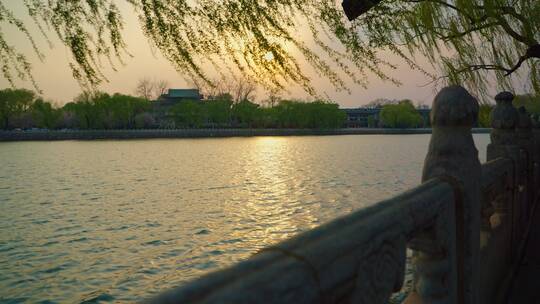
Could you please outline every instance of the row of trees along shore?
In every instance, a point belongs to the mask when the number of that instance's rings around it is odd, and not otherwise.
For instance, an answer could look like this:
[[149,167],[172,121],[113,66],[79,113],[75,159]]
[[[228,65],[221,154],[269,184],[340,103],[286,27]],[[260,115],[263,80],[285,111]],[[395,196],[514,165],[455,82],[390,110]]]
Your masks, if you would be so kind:
[[282,100],[273,106],[263,107],[248,100],[233,103],[229,98],[200,102],[188,101],[179,103],[172,108],[171,112],[177,127],[197,128],[210,126],[225,127],[272,128],[341,128],[347,117],[337,104],[323,101],[306,102],[291,100]]
[[[408,99],[400,100],[390,100],[380,99],[369,103],[367,107],[376,107],[381,108],[378,125],[373,116],[369,117],[368,122],[368,127],[401,128],[414,128],[421,127],[423,123],[423,119],[415,107],[412,101]],[[528,94],[526,95],[517,95],[513,102],[516,107],[524,106],[530,114],[540,115],[540,96]],[[487,103],[482,103],[479,108],[479,117],[477,126],[484,128],[490,127],[490,114],[495,104]]]
[[[81,94],[75,100],[60,107],[37,96],[34,92],[23,89],[0,89],[0,128],[5,130],[38,128],[51,129],[144,129],[161,127],[192,128],[222,127],[253,128],[340,128],[344,123],[346,115],[337,104],[325,101],[306,102],[297,100],[280,100],[269,106],[261,106],[248,100],[234,102],[230,96],[226,95],[203,101],[182,101],[168,109],[165,117],[155,117],[153,102],[143,98],[120,94],[109,95],[105,93]],[[168,120],[165,125],[159,119]]]
[[[246,99],[235,102],[227,93],[210,100],[200,101],[186,101],[180,102],[168,109],[165,117],[156,117],[151,101],[144,98],[120,94],[97,93],[92,95],[83,94],[61,107],[43,99],[30,90],[20,89],[2,89],[0,93],[0,130],[40,128],[47,129],[129,129],[170,128],[204,128],[215,127],[226,128],[230,127],[241,128],[339,128],[344,125],[346,118],[345,112],[339,109],[337,104],[324,101],[307,102],[296,100],[279,100],[267,106],[261,106]],[[381,107],[379,126],[387,128],[414,128],[422,126],[422,118],[410,100],[403,100],[380,104],[372,104],[371,106]],[[526,95],[517,95],[514,101],[515,106],[525,106],[530,113],[540,115],[540,96]],[[481,104],[480,109],[478,127],[489,127],[489,114],[493,106],[492,104]],[[166,120],[166,124],[159,119]]]
[[[120,63],[130,53],[124,40],[125,17],[134,13],[140,21],[141,31],[149,41],[177,71],[199,83],[211,83],[207,76],[208,69],[224,70],[224,76],[233,76],[238,73],[257,80],[258,85],[272,92],[279,92],[294,82],[314,97],[319,91],[305,71],[310,70],[331,83],[337,91],[349,91],[349,83],[366,87],[371,76],[397,84],[402,83],[392,73],[400,63],[424,73],[433,83],[464,85],[485,101],[491,88],[510,90],[516,86],[529,88],[537,96],[540,92],[540,0],[446,1],[422,0],[373,0],[343,1],[236,0],[207,2],[195,0],[129,1],[127,6],[118,6],[112,1],[19,1],[26,10],[18,10],[17,1],[0,1],[0,21],[24,36],[40,61],[45,57],[36,38],[41,37],[51,45],[50,37],[57,37],[70,53],[67,63],[83,90],[97,89],[107,79],[101,62]],[[50,128],[66,127],[79,128],[131,128],[152,123],[153,116],[144,108],[149,102],[118,94],[104,98],[104,102],[80,101],[58,108],[28,93],[15,90],[1,93],[9,96],[22,94],[25,102],[14,105],[1,101],[2,128],[25,127],[24,123]],[[241,126],[298,127],[318,125],[327,126],[338,122],[337,106],[319,102],[307,105],[291,101],[271,107],[257,107],[248,102],[232,103],[217,119],[210,114],[219,104],[184,104],[191,115],[174,108],[175,125],[196,127],[209,123],[221,124],[225,121]],[[0,31],[0,73],[13,88],[16,80],[27,81],[39,89],[28,57],[18,45],[22,41]],[[414,125],[418,118],[406,104],[386,108],[387,125]],[[516,104],[524,103],[530,112],[537,112],[537,97],[526,96],[516,100]],[[486,126],[490,105],[481,106],[479,126]],[[315,118],[319,110],[333,114],[326,120]],[[298,28],[309,23],[309,30],[297,35]],[[306,61],[312,69],[304,69],[300,61]],[[231,63],[226,70],[222,68],[222,62]],[[434,69],[424,67],[426,59]],[[302,117],[291,118],[297,111]],[[106,100],[124,100],[113,103]],[[156,89],[165,88],[158,83]]]
[[398,102],[394,104],[389,104],[382,106],[382,109],[380,113],[380,117],[381,123],[383,127],[392,128],[414,128],[419,127],[423,124],[423,119],[422,117],[415,108],[412,101],[406,99]]

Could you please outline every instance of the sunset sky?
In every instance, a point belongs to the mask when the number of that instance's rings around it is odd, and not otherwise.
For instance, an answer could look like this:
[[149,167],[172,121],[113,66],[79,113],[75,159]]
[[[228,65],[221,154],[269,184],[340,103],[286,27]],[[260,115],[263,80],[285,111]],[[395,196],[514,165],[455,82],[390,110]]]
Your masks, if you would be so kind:
[[[187,82],[157,50],[153,49],[141,31],[138,19],[129,6],[121,2],[125,24],[124,37],[133,58],[125,57],[126,66],[118,66],[117,73],[109,68],[103,69],[110,82],[102,84],[100,89],[110,93],[117,92],[127,94],[134,94],[135,87],[138,80],[142,78],[165,80],[174,88],[183,88],[188,87]],[[313,78],[314,86],[344,107],[353,107],[360,106],[378,98],[402,99],[409,98],[419,103],[430,104],[436,92],[433,85],[425,85],[430,81],[419,72],[412,70],[398,59],[390,57],[390,61],[400,64],[399,69],[390,74],[403,82],[403,86],[397,86],[391,83],[378,80],[374,75],[370,77],[370,82],[367,89],[351,84],[349,87],[352,93],[342,92],[336,92],[335,88],[326,80],[315,75],[308,75]],[[54,45],[51,50],[44,39],[38,35],[31,23],[27,22],[29,28],[34,30],[36,40],[46,57],[44,62],[40,62],[23,35],[12,28],[5,28],[5,33],[10,42],[15,43],[17,48],[25,53],[33,65],[35,78],[45,97],[61,104],[68,102],[81,91],[77,82],[72,78],[68,63],[70,54],[68,49],[60,43],[51,32],[51,36]],[[288,92],[281,95],[296,98],[304,98],[309,97],[302,89],[292,84]],[[23,20],[28,21],[22,2],[13,2],[8,3],[18,16],[24,16]],[[258,90],[257,100],[263,100],[266,95],[263,90]],[[16,85],[32,89],[31,84],[18,81]],[[0,78],[0,87],[8,87],[9,83],[5,79]],[[209,69],[208,74],[213,75]]]

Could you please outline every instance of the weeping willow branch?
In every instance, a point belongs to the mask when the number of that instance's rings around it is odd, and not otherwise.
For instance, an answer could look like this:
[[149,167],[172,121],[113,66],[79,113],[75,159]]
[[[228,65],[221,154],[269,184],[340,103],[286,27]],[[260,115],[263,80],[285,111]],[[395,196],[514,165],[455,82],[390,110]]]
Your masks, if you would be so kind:
[[[255,80],[270,90],[286,89],[291,83],[300,84],[309,94],[317,94],[316,90],[311,84],[311,79],[304,71],[309,64],[317,75],[328,79],[337,90],[348,90],[348,81],[366,86],[368,73],[375,71],[381,78],[391,79],[379,71],[379,67],[390,65],[369,48],[368,42],[360,40],[353,25],[348,23],[339,6],[332,0],[305,1],[301,0],[233,0],[225,1],[203,0],[126,0],[122,3],[117,0],[80,0],[76,1],[54,0],[24,0],[24,4],[42,36],[48,38],[48,32],[53,32],[70,51],[70,67],[74,76],[85,90],[91,90],[107,80],[104,68],[123,64],[123,59],[130,55],[123,37],[124,22],[123,17],[125,7],[131,7],[138,17],[142,31],[149,41],[171,64],[176,70],[187,78],[210,83],[209,71],[222,75],[238,73]],[[12,77],[13,71],[23,71],[16,74],[18,78],[30,77],[31,71],[22,70],[22,59],[27,62],[25,53],[0,57],[4,75]],[[0,0],[0,27],[11,23],[6,16],[13,16],[9,0]],[[320,32],[333,33],[330,39],[321,39]],[[13,45],[0,46],[4,52],[16,49]],[[25,25],[19,21],[17,30],[27,33]],[[265,59],[266,54],[272,54],[272,60]],[[28,39],[34,40],[34,36],[28,34]],[[314,26],[303,27],[306,22]]]
[[[459,83],[477,91],[482,96],[492,84],[487,83],[495,77],[500,88],[511,89],[514,84],[525,81],[538,93],[540,93],[538,61],[540,57],[536,50],[540,36],[540,1],[532,0],[472,0],[468,1],[448,0],[388,0],[381,2],[360,16],[354,21],[369,39],[381,42],[379,46],[397,45],[405,47],[410,52],[406,57],[413,58],[419,55],[427,57],[435,68],[439,68],[439,75],[432,79],[434,83],[442,78],[451,83]],[[529,74],[521,79],[520,71]]]
[[[535,0],[347,0],[343,2],[344,11],[335,0],[229,0],[225,1],[205,0],[23,0],[23,4],[37,28],[36,32],[50,44],[49,35],[54,35],[70,50],[70,69],[82,87],[90,90],[107,80],[103,68],[124,64],[124,58],[131,56],[123,37],[124,17],[127,9],[133,10],[139,20],[141,30],[149,41],[171,64],[176,70],[187,78],[210,84],[215,73],[223,77],[237,73],[254,80],[271,91],[286,89],[291,84],[298,84],[311,94],[317,94],[317,90],[311,83],[311,76],[306,73],[306,63],[315,71],[314,75],[328,79],[337,90],[347,90],[350,83],[367,87],[368,76],[373,74],[381,79],[400,84],[391,74],[397,65],[389,60],[388,52],[412,68],[429,75],[416,59],[420,57],[427,58],[440,75],[445,75],[448,82],[456,82],[485,93],[490,75],[494,75],[500,87],[510,88],[520,71],[528,72],[527,82],[540,93],[537,43],[540,39],[540,1]],[[43,58],[34,35],[8,5],[15,3],[10,0],[0,0],[0,63],[3,76],[14,85],[14,79],[33,80],[29,59],[3,35],[7,28],[19,31],[30,41],[37,58]]]

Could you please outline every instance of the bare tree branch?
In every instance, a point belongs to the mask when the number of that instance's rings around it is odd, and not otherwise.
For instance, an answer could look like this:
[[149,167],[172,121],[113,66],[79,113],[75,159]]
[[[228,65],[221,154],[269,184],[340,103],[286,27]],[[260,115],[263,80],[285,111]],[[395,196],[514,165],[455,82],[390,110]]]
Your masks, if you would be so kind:
[[154,83],[153,87],[154,91],[154,97],[157,98],[166,93],[168,88],[169,88],[169,83],[165,80],[156,80]]
[[135,93],[139,96],[148,100],[152,100],[153,96],[154,85],[152,81],[147,78],[143,78],[138,81],[135,91]]

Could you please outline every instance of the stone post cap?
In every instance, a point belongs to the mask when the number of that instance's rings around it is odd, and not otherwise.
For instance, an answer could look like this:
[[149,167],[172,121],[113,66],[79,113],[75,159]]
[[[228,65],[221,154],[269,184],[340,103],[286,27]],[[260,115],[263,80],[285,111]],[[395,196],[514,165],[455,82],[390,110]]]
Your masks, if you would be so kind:
[[499,93],[495,96],[496,103],[497,102],[506,102],[504,103],[512,102],[514,98],[514,94],[510,92],[506,91],[504,91]]
[[431,117],[431,122],[433,126],[456,126],[472,127],[477,120],[479,108],[477,100],[464,88],[460,86],[450,86],[442,89],[435,98],[432,106]]
[[492,111],[490,115],[490,124],[493,129],[500,129],[513,130],[517,126],[519,118],[519,114],[516,108],[513,106],[512,101],[514,99],[514,95],[510,92],[501,92],[495,96],[497,104]]

